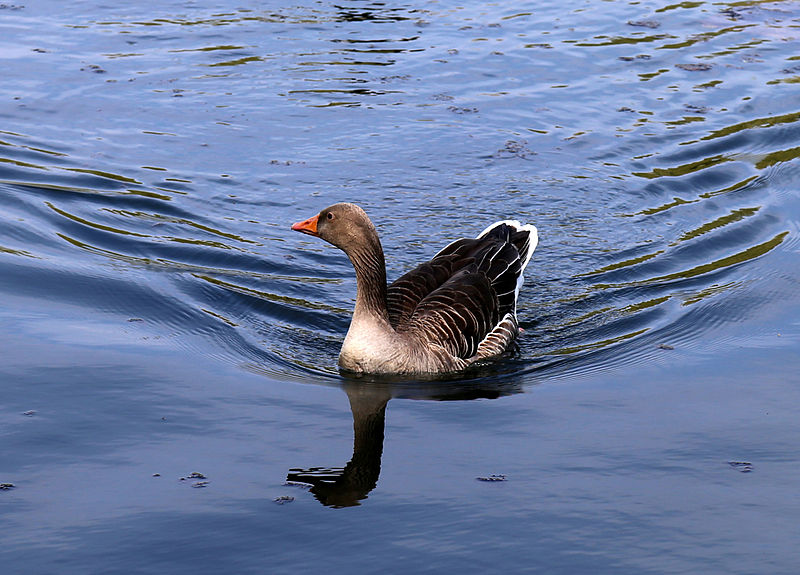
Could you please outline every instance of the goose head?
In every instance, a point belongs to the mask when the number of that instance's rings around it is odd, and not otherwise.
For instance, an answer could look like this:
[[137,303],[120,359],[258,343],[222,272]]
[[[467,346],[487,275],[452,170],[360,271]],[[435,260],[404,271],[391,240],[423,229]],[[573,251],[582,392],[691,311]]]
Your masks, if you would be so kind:
[[297,231],[320,238],[328,242],[349,254],[360,251],[366,247],[373,247],[378,238],[377,231],[364,210],[355,204],[347,203],[338,203],[324,209],[318,214],[304,221],[293,224],[291,229]]

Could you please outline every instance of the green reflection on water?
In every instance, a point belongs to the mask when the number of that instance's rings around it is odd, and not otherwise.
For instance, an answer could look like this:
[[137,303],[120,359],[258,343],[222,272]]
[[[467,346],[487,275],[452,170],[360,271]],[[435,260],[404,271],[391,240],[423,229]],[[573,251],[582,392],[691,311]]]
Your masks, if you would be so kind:
[[[99,195],[133,195],[167,201],[173,200],[170,196],[144,190],[129,189],[123,190],[102,190],[72,186],[57,185],[48,183],[31,182],[27,182],[11,180],[0,180],[0,183],[22,187],[48,191],[60,191],[73,193]],[[182,193],[175,190],[174,193]]]
[[339,308],[325,304],[313,302],[299,298],[275,294],[238,285],[205,275],[197,274],[192,274],[197,278],[222,288],[242,294],[274,302],[288,304],[308,309],[323,310],[340,314],[349,314],[350,310]]
[[652,259],[664,253],[664,250],[658,250],[658,251],[633,258],[628,259],[623,261],[608,265],[598,269],[578,275],[577,277],[584,277],[608,272],[636,265]]
[[232,60],[207,64],[208,67],[229,67],[242,65],[247,64],[253,62],[258,62],[266,60],[262,57],[256,56],[249,56]]
[[171,53],[196,52],[207,52],[223,50],[224,51],[245,49],[245,46],[235,45],[220,45],[218,46],[212,46],[197,48],[175,49],[168,51]]
[[600,349],[627,340],[634,338],[648,331],[651,328],[644,328],[639,330],[603,340],[586,344],[563,348],[550,352],[555,355],[568,355],[581,352]]
[[790,232],[786,231],[767,241],[744,250],[733,255],[688,269],[643,280],[613,284],[595,284],[592,289],[602,289],[645,286],[693,278],[705,274],[717,271],[740,264],[764,255],[780,245]]
[[199,273],[211,273],[249,277],[262,280],[287,281],[295,281],[305,283],[340,283],[340,279],[296,277],[240,270],[219,268],[175,261],[164,258],[152,258],[129,255],[98,247],[59,232],[55,235],[73,246],[81,249],[107,258],[111,260],[122,261],[128,264],[141,267],[152,267],[180,271],[185,271]]
[[180,218],[154,213],[150,213],[139,211],[135,211],[120,209],[104,208],[105,211],[121,216],[153,221],[161,223],[165,222],[188,226],[211,234],[244,243],[259,245],[258,242],[252,241],[235,234],[222,231],[184,218]]
[[46,171],[50,169],[44,166],[43,166],[6,158],[0,158],[0,163],[5,163],[12,164],[16,165],[20,167],[30,168],[44,170]]
[[692,305],[708,298],[719,294],[741,285],[741,282],[730,282],[723,284],[713,284],[706,288],[699,290],[684,300],[681,305],[686,306]]
[[795,112],[782,115],[758,118],[741,122],[713,131],[709,134],[699,139],[703,141],[711,140],[732,135],[742,131],[757,128],[765,128],[794,123],[800,120],[800,112]]
[[657,13],[661,13],[677,9],[691,9],[696,8],[701,6],[706,3],[703,1],[685,1],[680,3],[672,4],[653,10]]
[[89,174],[125,183],[142,185],[142,182],[135,179],[112,173],[93,169],[77,168],[63,168],[64,170],[72,172]]
[[746,188],[751,183],[759,179],[760,175],[754,175],[725,188],[718,190],[710,191],[699,195],[699,197],[705,199]]
[[690,37],[682,42],[671,44],[666,44],[658,47],[655,49],[680,49],[689,47],[695,44],[708,41],[718,36],[729,33],[737,33],[751,27],[756,26],[756,24],[744,24],[742,25],[733,26],[690,36]]
[[117,228],[93,222],[70,213],[55,206],[50,202],[44,202],[51,210],[68,219],[86,226],[103,231],[143,238],[151,237],[151,236]]
[[594,38],[599,39],[609,38],[607,40],[600,42],[581,42],[575,43],[576,46],[583,47],[598,47],[647,43],[653,42],[669,38],[675,38],[675,36],[664,34],[658,34],[649,36],[637,37],[614,36],[616,37],[597,36]]
[[0,253],[21,256],[36,259],[42,259],[37,256],[27,251],[4,247],[4,246],[0,245]]
[[762,207],[758,207],[737,209],[732,211],[728,214],[720,217],[712,221],[702,225],[695,229],[685,233],[677,240],[669,245],[676,245],[681,242],[695,238],[705,234],[713,230],[738,221],[756,214]]
[[661,177],[674,177],[683,176],[734,160],[726,155],[718,154],[713,156],[678,166],[667,168],[655,168],[649,172],[635,172],[631,175],[648,179],[653,179]]
[[780,163],[788,162],[797,158],[800,157],[800,146],[786,150],[781,150],[767,154],[754,165],[761,170]]
[[673,208],[678,206],[685,205],[697,202],[698,200],[685,200],[679,197],[674,197],[672,201],[657,207],[645,209],[637,213],[636,215],[653,215]]

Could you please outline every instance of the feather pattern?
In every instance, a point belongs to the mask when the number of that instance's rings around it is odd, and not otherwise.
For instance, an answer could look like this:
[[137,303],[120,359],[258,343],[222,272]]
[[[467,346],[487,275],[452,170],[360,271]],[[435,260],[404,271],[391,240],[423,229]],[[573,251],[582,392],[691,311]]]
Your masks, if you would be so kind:
[[350,258],[356,271],[358,290],[353,318],[340,355],[340,367],[348,371],[378,373],[439,373],[461,370],[473,363],[499,357],[511,348],[519,332],[516,314],[516,303],[523,280],[523,273],[538,243],[537,228],[511,220],[500,221],[489,226],[475,238],[461,238],[449,244],[427,261],[408,272],[386,287],[383,252],[374,227],[362,209],[352,204],[335,204],[314,217],[294,225],[293,229],[321,237],[345,251]]

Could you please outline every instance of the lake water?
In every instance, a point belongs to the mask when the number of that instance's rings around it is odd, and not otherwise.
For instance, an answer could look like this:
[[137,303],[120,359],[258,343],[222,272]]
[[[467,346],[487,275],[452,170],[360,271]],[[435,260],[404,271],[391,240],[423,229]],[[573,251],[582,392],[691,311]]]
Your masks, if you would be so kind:
[[[1,571],[14,574],[423,573],[798,573],[800,507],[800,4],[793,2],[435,2],[298,2],[167,1],[156,3],[22,1],[0,4],[0,467]],[[356,201],[368,211],[381,234],[392,279],[458,237],[474,235],[499,218],[537,224],[541,238],[518,303],[524,333],[517,356],[454,381],[389,383],[343,379],[335,365],[356,292],[347,256],[321,241],[289,231],[290,225],[337,201]]]

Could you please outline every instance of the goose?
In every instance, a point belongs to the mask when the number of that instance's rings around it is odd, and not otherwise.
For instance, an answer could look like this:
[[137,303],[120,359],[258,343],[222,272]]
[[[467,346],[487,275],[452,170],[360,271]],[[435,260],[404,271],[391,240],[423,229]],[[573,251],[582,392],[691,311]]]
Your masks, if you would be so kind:
[[336,203],[304,221],[293,224],[291,229],[323,239],[346,253],[354,267],[357,287],[356,300],[349,329],[342,345],[338,363],[341,370],[355,374],[394,375],[432,375],[458,372],[476,363],[498,359],[508,350],[520,332],[516,314],[517,298],[524,279],[522,275],[538,243],[537,228],[508,219],[491,224],[474,239],[464,238],[453,241],[430,259],[408,272],[387,286],[384,253],[375,227],[363,209],[353,203]]

